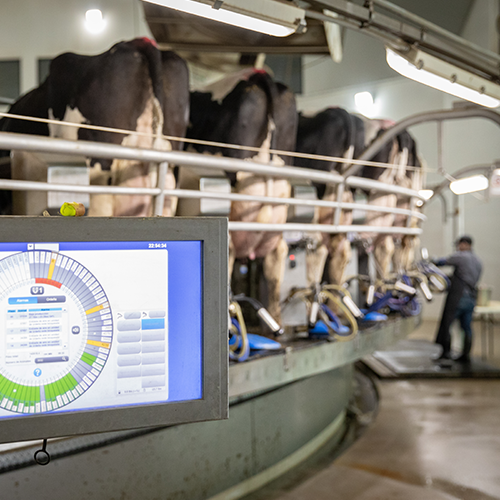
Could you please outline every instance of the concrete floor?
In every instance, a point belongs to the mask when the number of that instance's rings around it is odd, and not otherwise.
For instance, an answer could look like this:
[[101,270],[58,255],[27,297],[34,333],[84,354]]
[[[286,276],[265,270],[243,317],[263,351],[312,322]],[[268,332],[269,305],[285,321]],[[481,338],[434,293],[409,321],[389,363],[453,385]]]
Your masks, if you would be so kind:
[[[380,410],[375,422],[343,455],[299,485],[285,491],[273,492],[271,499],[282,500],[438,500],[444,499],[479,500],[500,499],[500,380],[440,379],[436,380],[381,381],[379,385],[381,396]],[[425,322],[410,338],[433,338],[436,324]],[[500,355],[492,355],[490,361],[498,361]],[[479,355],[480,345],[476,345],[473,352]],[[497,326],[496,339],[500,339],[500,330]]]

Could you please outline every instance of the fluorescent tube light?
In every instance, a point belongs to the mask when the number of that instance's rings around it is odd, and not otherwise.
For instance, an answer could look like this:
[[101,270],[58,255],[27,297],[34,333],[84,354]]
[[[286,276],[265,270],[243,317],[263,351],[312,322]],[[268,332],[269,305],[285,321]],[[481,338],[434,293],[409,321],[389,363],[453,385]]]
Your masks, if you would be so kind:
[[300,28],[305,29],[305,11],[291,4],[273,0],[226,0],[222,1],[216,0],[145,0],[152,3],[208,19],[278,37],[285,37],[294,33]]
[[486,107],[494,108],[500,106],[500,87],[490,81],[466,71],[419,50],[413,49],[403,55],[386,47],[386,59],[389,66],[403,76],[450,94]]
[[470,193],[479,191],[487,189],[489,184],[488,179],[483,175],[476,175],[456,180],[450,183],[450,189],[453,193],[457,195]]

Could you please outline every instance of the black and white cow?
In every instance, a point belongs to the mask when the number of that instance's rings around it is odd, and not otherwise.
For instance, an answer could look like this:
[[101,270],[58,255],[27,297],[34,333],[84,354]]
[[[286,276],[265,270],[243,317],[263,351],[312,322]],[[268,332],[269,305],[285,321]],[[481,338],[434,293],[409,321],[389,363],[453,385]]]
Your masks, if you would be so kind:
[[[407,131],[403,131],[383,146],[380,150],[371,160],[377,162],[393,164],[394,168],[383,168],[367,165],[363,166],[360,175],[366,178],[416,190],[421,188],[420,160],[418,156],[416,142]],[[411,268],[414,258],[414,249],[418,240],[417,236],[399,234],[395,231],[392,235],[378,234],[374,233],[361,235],[364,239],[369,238],[373,241],[373,250],[379,276],[383,278],[387,276],[392,260],[395,270],[399,271]],[[393,194],[389,194],[372,190],[366,193],[370,204],[391,208],[399,208],[410,209],[409,197]],[[366,216],[366,224],[372,226],[384,226],[405,227],[407,223],[407,216],[373,212],[368,212]],[[368,126],[377,139],[381,135],[391,126],[392,122],[385,120],[372,120]],[[412,219],[410,226],[415,228],[418,220]]]
[[[393,123],[386,120],[369,120],[350,113],[340,108],[328,108],[313,116],[300,118],[297,139],[297,152],[350,159],[358,157],[369,144],[383,133]],[[373,166],[364,166],[358,175],[363,177],[388,183],[418,189],[418,175],[412,170],[408,170],[408,166],[419,165],[415,142],[406,130],[386,144],[382,148],[370,161],[376,162],[396,164],[397,168],[384,168]],[[322,239],[323,245],[318,245],[315,251],[308,254],[308,284],[320,283],[326,259],[330,255],[328,274],[330,283],[341,284],[343,280],[343,275],[351,254],[350,243],[345,234],[330,235],[323,232]],[[371,240],[380,278],[386,276],[395,251],[394,236],[374,233],[359,234],[362,239]],[[369,204],[395,208],[409,208],[408,198],[373,190],[366,192]],[[406,216],[375,212],[367,212],[365,224],[371,226],[406,226]],[[411,254],[415,244],[415,237],[399,236],[396,268],[408,268],[412,258]],[[295,165],[322,170],[343,173],[346,167],[345,163],[312,159],[296,158]],[[336,201],[337,187],[318,184],[318,194],[320,198],[331,201]],[[324,224],[334,224],[334,209],[320,209],[318,221]],[[352,223],[352,211],[342,210],[339,225],[348,225]],[[342,202],[353,202],[353,193],[349,190],[344,192]]]
[[[361,154],[365,145],[364,123],[360,118],[339,107],[330,107],[310,117],[301,115],[299,121],[296,150],[301,153],[351,159],[355,158]],[[345,268],[351,256],[351,249],[350,244],[345,233],[335,234],[323,233],[312,237],[317,241],[316,249],[308,254],[308,281],[310,285],[320,282],[327,257],[330,256],[328,272],[330,283],[341,284]],[[308,158],[296,158],[294,163],[298,166],[331,172],[343,173],[346,167],[345,163]],[[331,185],[317,184],[318,196],[322,200],[336,201],[337,195],[337,185]],[[334,224],[334,208],[321,208],[318,212],[317,219],[319,223],[328,224]],[[352,224],[352,210],[342,210],[339,225],[348,225]],[[342,196],[342,202],[353,202],[353,191],[346,190]]]
[[[94,56],[89,56],[67,53],[57,56],[51,63],[48,77],[41,85],[19,99],[10,109],[10,113],[62,121],[123,129],[131,133],[115,133],[78,127],[68,127],[58,123],[36,123],[7,118],[0,121],[0,130],[49,136],[69,139],[94,141],[138,147],[162,149],[181,148],[182,144],[177,142],[173,144],[161,138],[161,134],[184,137],[189,113],[189,80],[187,66],[181,58],[170,52],[159,52],[154,41],[145,38],[140,38],[125,42],[120,42],[104,53]],[[135,187],[150,187],[156,184],[156,167],[139,162],[92,158],[87,161],[91,167],[91,184],[117,185]],[[93,215],[151,215],[152,211],[150,196],[129,196],[93,195],[91,200],[89,213]],[[40,180],[36,175],[37,163],[30,162],[28,154],[18,167],[13,161],[13,178],[34,178]],[[174,188],[175,181],[170,168],[165,187]],[[164,207],[164,215],[172,215],[171,200],[167,200]],[[133,132],[147,133],[146,137]]]
[[[196,151],[277,165],[291,164],[290,157],[269,153],[270,149],[294,151],[297,123],[297,114],[294,94],[285,86],[275,82],[268,74],[260,70],[254,70],[234,80],[225,96],[214,92],[195,92],[191,94],[189,138],[255,147],[259,148],[258,152],[227,148],[216,146],[194,145]],[[237,232],[231,232],[230,261],[230,273],[236,258],[264,258],[264,274],[268,282],[269,300],[268,309],[278,322],[280,318],[280,288],[283,277],[288,248],[280,232]],[[290,197],[290,186],[286,179],[278,179],[244,172],[228,173],[235,193],[263,196]],[[285,223],[287,216],[287,205],[268,205],[257,202],[232,202],[230,220],[237,221],[269,223]]]

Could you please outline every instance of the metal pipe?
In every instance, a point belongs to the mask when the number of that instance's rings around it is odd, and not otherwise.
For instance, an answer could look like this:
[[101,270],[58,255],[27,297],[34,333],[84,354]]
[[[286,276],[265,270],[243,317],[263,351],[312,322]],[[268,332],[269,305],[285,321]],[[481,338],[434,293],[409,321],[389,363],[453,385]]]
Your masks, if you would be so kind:
[[494,52],[479,46],[460,37],[451,32],[404,9],[386,0],[373,0],[375,4],[376,4],[391,12],[396,14],[401,17],[441,36],[445,38],[464,49],[472,51],[475,53],[481,53],[485,56],[494,59],[498,62],[500,62],[500,56]]
[[458,235],[460,236],[464,234],[465,234],[465,197],[463,196],[457,196],[458,200]]
[[181,166],[191,166],[236,172],[241,171],[247,171],[261,175],[302,179],[325,183],[336,184],[343,181],[342,176],[336,173],[320,172],[305,168],[277,166],[252,162],[244,160],[179,151],[163,151],[135,148],[88,141],[71,141],[40,136],[0,132],[0,149],[53,153],[100,158],[134,160],[144,162],[166,162]]
[[437,151],[438,159],[437,157],[438,167],[438,172],[445,177],[446,173],[444,169],[443,154],[443,122],[438,120],[437,125]]
[[[341,0],[315,0],[315,2],[341,16],[345,26],[379,39],[400,51],[407,51],[412,44],[417,44],[422,48],[451,60],[456,64],[466,68],[472,68],[475,72],[479,71],[481,75],[486,74],[494,81],[498,78],[499,64],[495,56],[490,56],[490,52],[472,44],[462,43],[460,47],[449,37],[436,34],[429,28],[422,27],[421,23],[410,22],[380,13],[380,8],[376,11],[366,6],[357,5],[353,1]],[[306,17],[316,17],[306,10]],[[401,15],[407,15],[406,11],[402,10]],[[338,18],[330,18],[332,23]]]
[[340,225],[306,224],[298,223],[272,224],[249,222],[243,222],[229,221],[229,231],[255,231],[259,232],[264,231],[274,232],[291,231],[312,232],[335,233],[366,233],[389,234],[419,235],[423,231],[418,228],[390,227],[381,227],[362,225],[348,225],[346,226]]
[[[161,151],[128,147],[88,141],[71,141],[40,136],[0,132],[0,149],[9,149],[49,153],[63,154],[99,158],[135,160],[145,162],[166,162],[177,165],[198,167],[236,172],[244,171],[267,176],[274,176],[280,178],[295,178],[327,184],[337,184],[344,181],[343,176],[339,174],[298,167],[275,166],[237,159],[193,153],[174,151]],[[416,191],[363,178],[351,177],[345,183],[351,187],[358,187],[403,195],[421,197]]]
[[355,30],[359,33],[375,38],[386,44],[388,43],[397,50],[404,52],[409,50],[410,46],[399,37],[387,32],[381,33],[373,27],[368,25],[360,26],[363,24],[359,21],[353,21],[349,20],[344,17],[333,17],[315,11],[307,10],[305,12],[306,17],[324,22],[331,22],[347,28]]
[[154,207],[154,215],[163,215],[164,202],[165,196],[164,190],[165,186],[166,178],[168,170],[168,162],[161,162],[158,166],[158,173],[157,188],[160,189],[160,193],[155,196]]
[[458,218],[459,207],[458,206],[458,196],[453,196],[453,215],[452,234],[453,242],[454,244],[457,240],[459,235]]
[[[459,170],[453,174],[453,178],[459,179],[465,174],[476,172],[488,172],[495,168],[495,164],[486,164],[480,165],[469,166]],[[432,200],[434,198],[442,192],[442,190],[449,186],[451,179],[447,178],[434,188],[429,188],[434,191],[432,197],[428,201]]]
[[[357,160],[368,160],[374,156],[386,143],[405,129],[417,124],[434,121],[441,121],[476,117],[481,118],[489,119],[500,126],[500,114],[494,111],[474,106],[469,108],[434,111],[416,114],[400,121],[386,131],[367,148],[360,156]],[[354,165],[347,170],[343,177],[348,177],[355,174],[363,165]]]
[[448,209],[448,203],[445,197],[442,193],[439,193],[438,195],[442,201],[443,215],[443,224],[447,225],[448,221],[449,214]]
[[40,182],[30,181],[14,180],[0,179],[0,189],[5,189],[17,191],[42,191],[47,192],[49,191],[97,194],[135,195],[148,195],[155,196],[161,193],[160,188],[135,188],[115,186],[81,185],[53,184]]
[[388,184],[378,181],[353,176],[346,179],[346,184],[351,187],[355,187],[369,190],[374,189],[378,191],[397,194],[406,196],[410,197],[414,196],[424,200],[426,199],[420,194],[418,192],[411,189],[396,185],[392,185]]
[[[334,208],[340,206],[338,202],[319,200],[312,200],[296,198],[289,198],[256,196],[231,193],[222,193],[181,189],[138,188],[107,186],[83,186],[63,184],[54,184],[30,181],[0,179],[0,189],[5,189],[19,191],[43,191],[66,192],[76,192],[96,194],[152,195],[156,196],[160,195],[191,199],[220,199],[239,202],[259,202],[274,205],[295,205],[315,207]],[[416,217],[424,221],[428,218],[420,212],[413,212],[406,209],[383,207],[375,205],[351,203],[343,203],[342,207],[346,209],[387,213]]]

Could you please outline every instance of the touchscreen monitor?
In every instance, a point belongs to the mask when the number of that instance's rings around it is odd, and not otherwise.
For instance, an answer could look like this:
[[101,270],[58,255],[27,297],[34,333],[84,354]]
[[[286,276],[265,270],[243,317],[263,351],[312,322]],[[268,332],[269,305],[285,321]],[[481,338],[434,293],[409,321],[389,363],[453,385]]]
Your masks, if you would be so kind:
[[3,217],[0,223],[0,442],[223,418],[227,415],[227,220],[218,218],[117,218]]

